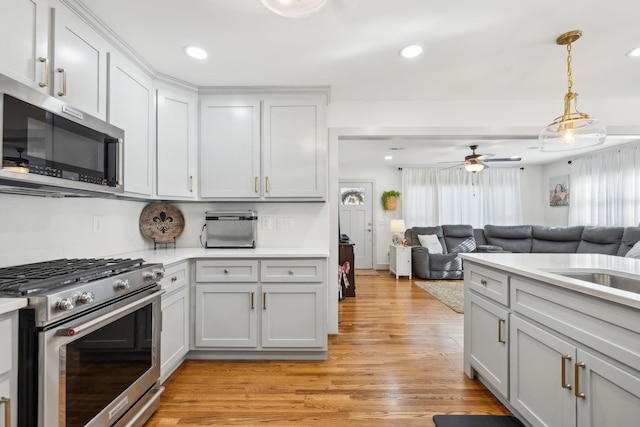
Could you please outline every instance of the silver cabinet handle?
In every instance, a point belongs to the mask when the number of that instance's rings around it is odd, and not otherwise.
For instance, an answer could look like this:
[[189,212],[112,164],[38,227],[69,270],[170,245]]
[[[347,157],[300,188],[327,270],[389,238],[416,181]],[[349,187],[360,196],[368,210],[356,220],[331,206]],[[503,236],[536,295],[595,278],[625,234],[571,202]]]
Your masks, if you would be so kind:
[[67,85],[66,70],[63,68],[57,68],[57,72],[62,74],[62,91],[57,92],[58,96],[63,97],[61,96],[66,96],[67,92]]
[[225,268],[223,272],[226,274],[230,273],[229,272],[229,269]]
[[269,176],[265,177],[265,189],[266,193],[269,193],[270,191],[270,187]]
[[44,81],[38,83],[40,87],[47,87],[49,84],[49,62],[48,58],[43,57],[39,57],[38,60],[43,63],[44,63],[45,67],[44,68]]
[[4,404],[5,408],[5,426],[7,427],[11,427],[11,400],[8,398],[4,397],[0,397],[0,404]]
[[266,294],[268,293],[264,292],[263,293],[263,309],[265,310],[267,309],[266,300]]
[[488,284],[487,280],[483,279],[482,278],[480,282],[483,286],[487,286]]
[[287,271],[289,272],[288,273],[289,275],[293,275],[294,273],[295,272],[291,269]]
[[251,292],[251,303],[250,307],[252,311],[253,310],[255,309],[255,292]]
[[500,318],[498,320],[498,342],[501,343],[506,343],[506,339],[505,341],[502,334],[503,325],[505,325],[507,320]]
[[193,192],[193,176],[190,176],[190,186],[189,191],[192,192]]
[[255,193],[259,193],[259,177],[256,176],[254,179],[254,189]]

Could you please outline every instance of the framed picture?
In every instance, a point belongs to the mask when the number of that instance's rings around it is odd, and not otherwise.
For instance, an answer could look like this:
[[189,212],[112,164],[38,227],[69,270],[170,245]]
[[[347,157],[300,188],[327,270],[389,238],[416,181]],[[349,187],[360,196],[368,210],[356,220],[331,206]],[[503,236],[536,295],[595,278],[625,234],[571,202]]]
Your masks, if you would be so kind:
[[549,200],[550,206],[568,206],[570,198],[569,185],[569,175],[565,175],[561,176],[555,177],[550,178],[549,183]]

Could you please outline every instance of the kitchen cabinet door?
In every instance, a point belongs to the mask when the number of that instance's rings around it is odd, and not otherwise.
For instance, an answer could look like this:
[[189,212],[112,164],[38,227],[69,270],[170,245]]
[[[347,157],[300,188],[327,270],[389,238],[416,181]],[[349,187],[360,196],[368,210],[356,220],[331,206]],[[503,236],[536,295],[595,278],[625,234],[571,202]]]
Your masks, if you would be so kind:
[[509,395],[509,346],[508,342],[509,314],[507,310],[469,291],[465,296],[465,321],[471,329],[470,339],[464,343],[468,347],[469,361],[475,370],[498,391],[507,399]]
[[153,142],[155,134],[155,116],[154,103],[155,91],[151,80],[118,53],[109,53],[109,100],[108,104],[109,116],[109,122],[125,131],[122,160],[124,164],[124,192],[147,196],[151,196],[153,192],[152,183],[152,176]]
[[323,198],[325,194],[326,180],[327,154],[326,129],[324,125],[324,107],[321,101],[304,101],[296,100],[288,101],[270,100],[263,102],[263,152],[264,196],[270,198]]
[[201,135],[200,146],[200,175],[201,197],[209,197],[235,199],[239,198],[250,199],[260,198],[262,183],[260,168],[260,101],[203,101],[201,105],[200,120]]
[[189,287],[183,287],[182,289],[162,297],[162,323],[161,346],[161,360],[160,373],[161,381],[166,380],[169,375],[179,366],[189,349],[189,345],[188,341],[189,335]]
[[298,283],[282,284],[268,284],[262,283],[262,334],[261,343],[263,348],[305,348],[314,347],[321,348],[325,346],[326,335],[324,327],[325,293],[324,285],[319,284],[315,285]]
[[576,347],[562,339],[512,314],[510,340],[511,349],[510,372],[511,384],[510,403],[534,426],[563,427],[576,427],[576,404],[574,390],[576,381],[573,375],[573,368],[576,361]]
[[53,72],[51,94],[83,112],[106,120],[107,66],[107,53],[110,49],[108,42],[70,10],[62,5],[55,9],[53,23],[55,38],[53,46]]
[[0,54],[2,58],[0,62],[0,72],[25,84],[47,93],[50,80],[48,73],[50,64],[48,54],[48,37],[50,25],[48,1],[39,0],[12,0],[5,2],[0,18]]
[[196,139],[195,134],[195,123],[196,97],[174,91],[164,90],[158,90],[157,139],[157,196],[163,198],[188,199],[194,198],[196,194],[194,186],[194,168]]
[[639,425],[640,415],[640,377],[633,375],[617,366],[584,350],[578,349],[576,360],[579,365],[575,372],[579,375],[573,380],[578,394],[583,393],[585,397],[577,397],[577,426],[584,427],[594,427],[611,425],[631,427]]
[[258,344],[257,325],[257,308],[260,304],[257,284],[246,284],[235,283],[231,284],[199,284],[195,286],[195,348],[207,347],[212,348],[218,347],[233,348],[256,348]]

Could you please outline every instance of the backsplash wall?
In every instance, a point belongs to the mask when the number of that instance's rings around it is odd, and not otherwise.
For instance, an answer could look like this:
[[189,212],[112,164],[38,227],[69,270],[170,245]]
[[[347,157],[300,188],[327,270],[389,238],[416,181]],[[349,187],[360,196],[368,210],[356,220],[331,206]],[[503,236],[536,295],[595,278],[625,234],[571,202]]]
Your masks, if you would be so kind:
[[[99,257],[137,250],[153,248],[153,243],[145,238],[139,230],[138,222],[142,210],[150,202],[101,199],[97,198],[54,198],[0,194],[0,267],[36,262],[60,258]],[[221,210],[254,209],[259,213],[257,245],[261,247],[316,247],[329,249],[329,237],[326,232],[329,227],[328,203],[220,203],[190,202],[186,203],[175,203],[185,217],[185,230],[175,243],[179,247],[200,247],[199,236],[207,210]],[[262,217],[271,217],[271,228],[263,228]]]

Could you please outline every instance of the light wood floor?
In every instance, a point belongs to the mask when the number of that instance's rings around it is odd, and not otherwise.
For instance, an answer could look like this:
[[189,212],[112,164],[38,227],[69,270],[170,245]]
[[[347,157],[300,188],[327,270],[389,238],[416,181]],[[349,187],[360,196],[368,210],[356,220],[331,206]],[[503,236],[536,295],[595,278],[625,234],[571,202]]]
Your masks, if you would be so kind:
[[160,408],[146,426],[265,426],[433,426],[432,415],[446,413],[463,413],[503,415],[510,413],[477,380],[469,380],[462,372],[463,316],[454,312],[405,278],[398,279],[381,270],[379,276],[356,276],[357,298],[348,298],[339,303],[340,323],[339,334],[329,338],[329,356],[327,361],[187,361],[166,382]]

